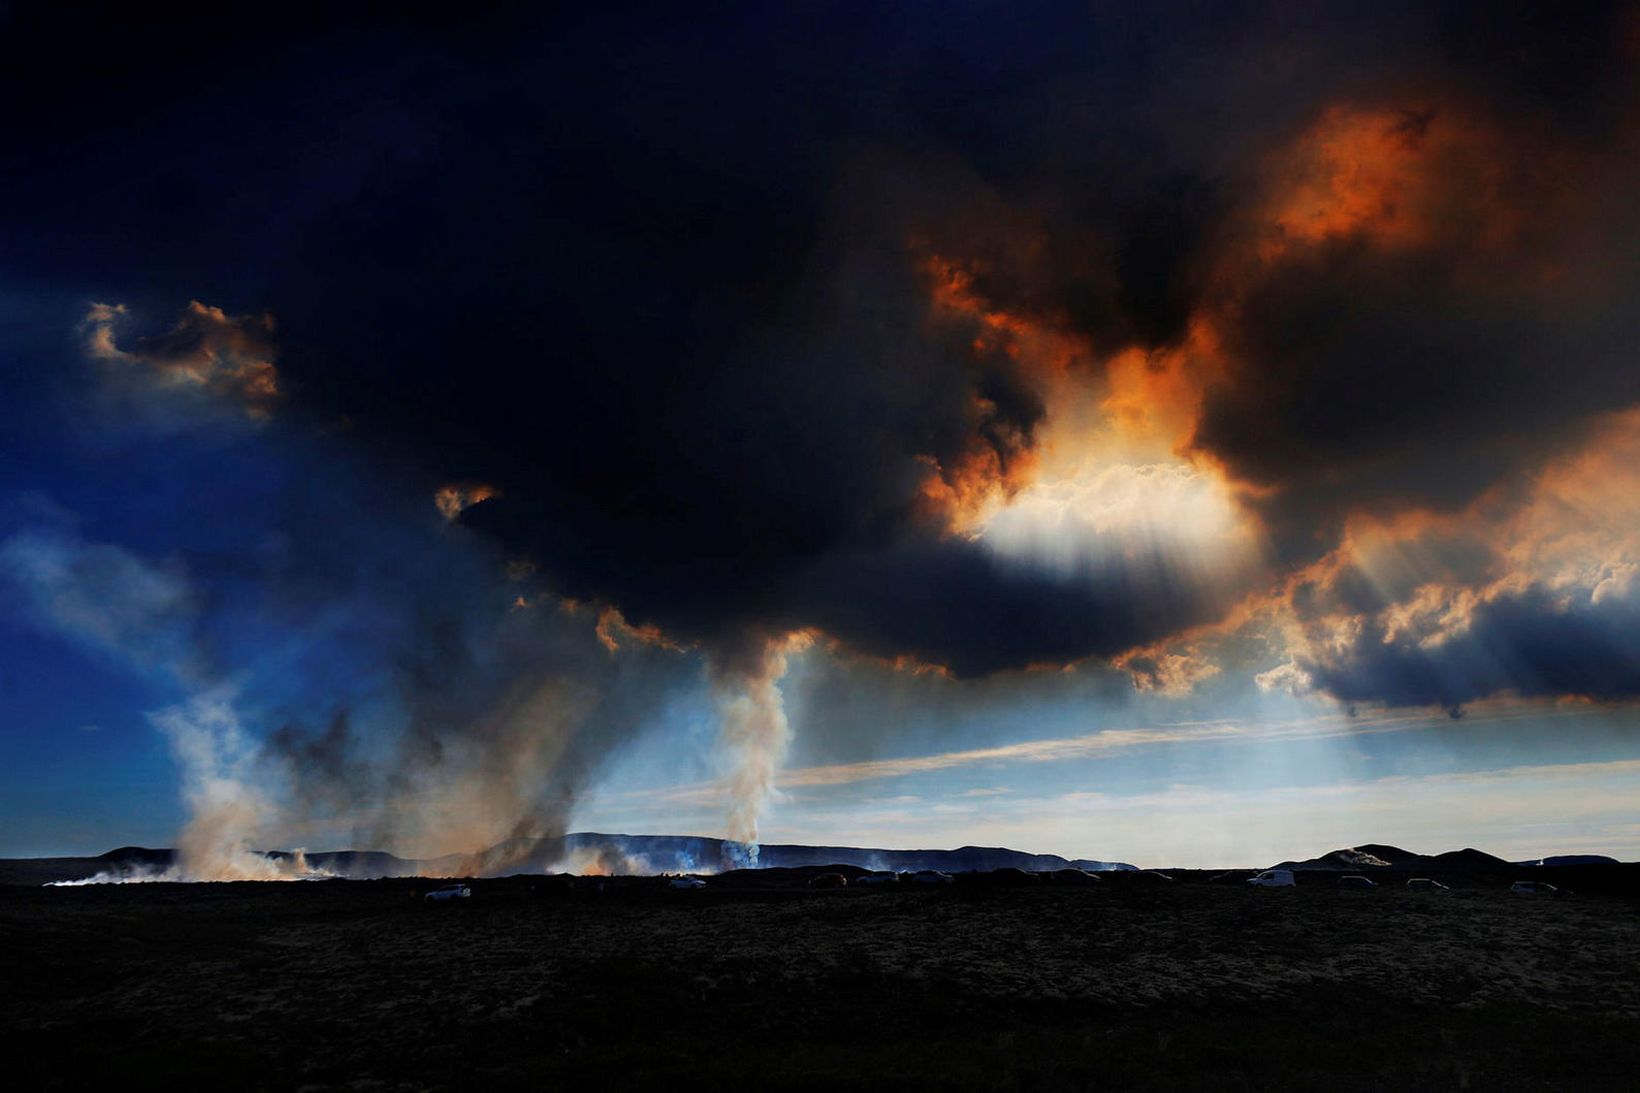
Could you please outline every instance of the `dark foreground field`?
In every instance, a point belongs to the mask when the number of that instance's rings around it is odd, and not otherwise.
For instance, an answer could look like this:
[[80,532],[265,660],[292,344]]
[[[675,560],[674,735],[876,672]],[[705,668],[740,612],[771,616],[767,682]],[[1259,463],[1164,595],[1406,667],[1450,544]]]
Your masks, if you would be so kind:
[[413,881],[0,889],[1,1049],[9,1088],[323,1089],[552,1088],[569,1079],[610,1087],[1083,1089],[1099,1084],[1125,1088],[1541,1089],[1634,1088],[1640,1076],[1640,914],[1629,896],[1513,897],[1493,886],[1444,893],[1348,892],[1320,883],[1283,891],[1122,876],[1095,885],[955,886],[922,891],[668,890],[650,883],[562,889],[541,878],[478,882],[466,905],[427,905]]

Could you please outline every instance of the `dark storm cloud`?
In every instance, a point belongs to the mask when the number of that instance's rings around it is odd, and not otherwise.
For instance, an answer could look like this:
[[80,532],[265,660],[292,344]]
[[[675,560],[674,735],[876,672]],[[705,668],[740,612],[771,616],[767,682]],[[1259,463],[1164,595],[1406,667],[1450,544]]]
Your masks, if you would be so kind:
[[[1210,394],[1194,443],[1225,460],[1233,473],[1271,494],[1260,505],[1282,553],[1307,561],[1335,546],[1343,519],[1362,510],[1388,514],[1406,506],[1458,509],[1488,488],[1536,465],[1580,432],[1594,416],[1640,399],[1640,372],[1633,367],[1633,346],[1640,343],[1640,317],[1617,296],[1610,310],[1578,326],[1566,323],[1561,301],[1456,287],[1472,258],[1455,253],[1374,258],[1347,246],[1293,265],[1246,299],[1233,350],[1250,365],[1248,374]],[[1636,271],[1618,269],[1613,275],[1631,279]]]
[[1479,605],[1465,630],[1432,645],[1419,642],[1416,635],[1388,635],[1381,625],[1369,624],[1346,645],[1298,662],[1316,686],[1344,701],[1368,701],[1394,705],[1440,705],[1459,713],[1463,704],[1505,691],[1527,697],[1574,695],[1603,701],[1626,700],[1640,696],[1640,652],[1634,640],[1640,609],[1632,598],[1566,603],[1545,589],[1535,588]]
[[1345,235],[1244,279],[1227,255],[1244,246],[1248,211],[1268,198],[1270,156],[1340,99],[1399,109],[1458,101],[1501,135],[1506,209],[1528,215],[1547,197],[1520,175],[1546,129],[1571,133],[1561,164],[1599,177],[1625,123],[1620,12],[1592,5],[1569,20],[1416,5],[1370,12],[1112,4],[1019,10],[979,5],[617,12],[508,6],[469,17],[322,11],[232,27],[114,11],[87,22],[36,7],[12,13],[0,65],[9,99],[38,104],[10,134],[4,185],[5,275],[84,282],[112,300],[135,284],[152,312],[203,296],[232,313],[271,310],[283,329],[279,374],[289,416],[337,429],[420,486],[484,482],[500,492],[460,517],[574,597],[606,601],[683,639],[728,645],[744,633],[816,626],[867,653],[913,656],[970,674],[1118,652],[1214,617],[1233,598],[1123,564],[1068,582],[1005,563],[945,529],[921,504],[928,468],[986,454],[1004,475],[1027,458],[1048,412],[1017,360],[972,348],[975,330],[931,314],[926,256],[946,255],[971,266],[981,299],[1075,332],[1098,352],[1178,344],[1195,316],[1224,313],[1225,278],[1236,280],[1228,378],[1209,390],[1194,445],[1258,491],[1278,548],[1295,559],[1324,552],[1342,516],[1361,507],[1463,503],[1611,401],[1634,400],[1627,266],[1606,299],[1569,321],[1524,278],[1478,292],[1466,278],[1472,237],[1455,228],[1403,252]]
[[923,663],[944,665],[959,675],[981,675],[998,667],[1061,664],[1090,655],[1109,657],[1144,641],[1153,640],[1229,604],[1205,602],[1202,590],[1114,565],[1068,593],[1064,580],[1028,567],[1006,564],[972,543],[926,542],[858,557],[836,559],[812,570],[791,618],[808,620],[860,651],[888,658],[905,655]]

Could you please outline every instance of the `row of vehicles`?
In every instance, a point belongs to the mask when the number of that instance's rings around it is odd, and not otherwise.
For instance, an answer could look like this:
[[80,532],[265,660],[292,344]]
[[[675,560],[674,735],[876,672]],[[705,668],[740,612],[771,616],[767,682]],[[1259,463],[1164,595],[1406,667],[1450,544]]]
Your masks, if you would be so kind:
[[846,887],[851,885],[861,887],[877,887],[896,884],[908,884],[928,886],[937,886],[955,883],[952,875],[936,870],[923,870],[914,872],[876,872],[863,874],[852,880],[840,873],[822,873],[809,880],[808,887],[817,889]]
[[[914,872],[876,872],[863,874],[851,880],[843,874],[832,872],[818,874],[809,880],[807,886],[812,889],[898,885],[940,886],[954,883],[955,877],[933,869]],[[1260,872],[1246,881],[1249,886],[1267,888],[1296,887],[1295,871],[1287,869],[1268,869]],[[436,903],[466,900],[472,897],[471,887],[458,883],[439,887],[427,892],[423,899]],[[1515,881],[1510,890],[1513,894],[1562,896],[1570,893],[1544,881]],[[704,889],[707,881],[696,875],[678,875],[666,878],[669,887],[675,890],[688,891]],[[1349,874],[1337,877],[1336,886],[1345,889],[1371,889],[1379,886],[1378,882],[1361,875]],[[1449,886],[1429,878],[1409,878],[1404,885],[1409,891],[1447,891]],[[1035,876],[1016,870],[1008,871],[1035,880]],[[1090,882],[1100,879],[1091,874],[1083,874]]]
[[[813,889],[842,888],[850,886],[873,887],[894,884],[905,884],[935,886],[954,883],[954,876],[933,869],[914,872],[879,872],[862,874],[851,881],[845,874],[833,872],[821,873],[811,878],[806,886]],[[669,887],[679,890],[693,890],[706,887],[706,882],[702,878],[691,875],[669,877]]]
[[[1297,886],[1294,871],[1287,869],[1270,869],[1261,872],[1247,880],[1248,884],[1257,887],[1280,888]],[[1544,881],[1514,881],[1510,890],[1513,895],[1566,895],[1570,893]],[[1336,887],[1348,889],[1369,889],[1378,887],[1379,883],[1363,875],[1348,874],[1337,878]],[[1409,878],[1404,885],[1409,891],[1448,891],[1448,886],[1431,878]]]

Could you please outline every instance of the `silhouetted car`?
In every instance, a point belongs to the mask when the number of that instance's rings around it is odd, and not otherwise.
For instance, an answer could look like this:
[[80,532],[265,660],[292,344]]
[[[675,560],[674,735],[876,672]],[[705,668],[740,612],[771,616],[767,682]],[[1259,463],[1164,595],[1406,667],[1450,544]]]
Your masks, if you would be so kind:
[[1337,886],[1341,888],[1354,889],[1371,889],[1376,887],[1375,882],[1365,876],[1355,875],[1347,875],[1338,878]]
[[820,874],[810,879],[807,886],[812,889],[834,889],[848,887],[848,879],[844,874],[832,872]]
[[1448,891],[1448,886],[1429,878],[1412,878],[1407,881],[1406,888],[1413,891]]
[[1101,878],[1093,873],[1078,868],[1067,868],[1055,871],[1050,875],[1050,879],[1057,884],[1086,885],[1102,884]]
[[953,883],[953,877],[948,874],[934,870],[923,870],[909,875],[905,878],[908,882],[921,885],[943,885]]
[[706,886],[705,881],[698,877],[690,876],[679,876],[670,878],[669,884],[672,889],[681,890],[695,890],[702,889]]
[[1546,882],[1536,881],[1515,881],[1511,887],[1511,893],[1529,895],[1561,895],[1568,894],[1555,886]]
[[861,875],[853,880],[855,885],[868,887],[897,884],[900,879],[900,874],[892,872],[875,872]]
[[429,891],[424,897],[425,901],[438,902],[467,899],[471,897],[471,889],[463,884],[452,884]]

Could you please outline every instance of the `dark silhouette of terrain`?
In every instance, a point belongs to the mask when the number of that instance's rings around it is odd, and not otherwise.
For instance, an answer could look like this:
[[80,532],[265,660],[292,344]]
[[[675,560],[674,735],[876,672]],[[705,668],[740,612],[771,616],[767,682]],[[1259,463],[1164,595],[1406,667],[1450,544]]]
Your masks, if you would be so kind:
[[[29,1091],[91,1088],[295,1090],[422,1089],[1037,1089],[1628,1089],[1640,1067],[1640,931],[1636,896],[1513,897],[1504,874],[1454,872],[1449,891],[1338,890],[1335,871],[1302,871],[1296,889],[1209,884],[1206,872],[1108,872],[1081,884],[1009,871],[961,874],[950,884],[808,887],[821,867],[729,871],[683,891],[663,877],[515,877],[472,880],[470,900],[428,903],[429,880],[0,887],[0,1049],[11,1085]],[[1560,867],[1633,874],[1640,865]]]

